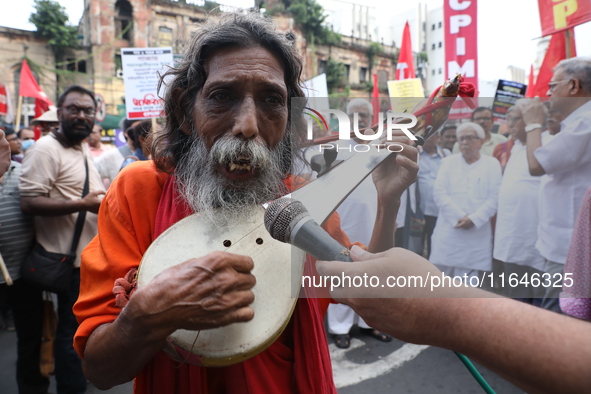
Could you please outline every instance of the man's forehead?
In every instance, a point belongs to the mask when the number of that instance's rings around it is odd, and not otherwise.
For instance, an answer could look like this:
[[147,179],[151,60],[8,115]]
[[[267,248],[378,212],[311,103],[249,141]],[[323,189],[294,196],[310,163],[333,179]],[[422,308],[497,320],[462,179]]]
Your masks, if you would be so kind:
[[474,113],[474,117],[479,116],[485,115],[486,116],[492,116],[492,110],[488,109],[481,109],[483,110],[475,111]]
[[350,108],[350,114],[352,114],[356,112],[361,113],[369,113],[370,111],[368,107],[368,106],[361,104],[357,104],[359,105],[355,105]]
[[92,98],[88,95],[83,93],[77,92],[70,92],[66,97],[64,101],[64,105],[66,106],[72,104],[76,104],[78,103],[83,104],[87,106],[94,106],[94,103]]
[[472,134],[477,136],[477,133],[475,129],[471,128],[466,128],[459,132],[458,134],[463,135],[468,134]]
[[[280,59],[272,52],[260,46],[256,46],[251,48],[231,47],[214,50],[207,58],[204,63],[204,67],[206,72],[206,85],[212,78],[235,78],[239,75],[249,76],[251,73],[245,71],[254,71],[260,68],[267,72],[269,80],[275,79],[284,86],[285,67]],[[240,58],[231,61],[227,60],[233,57]]]

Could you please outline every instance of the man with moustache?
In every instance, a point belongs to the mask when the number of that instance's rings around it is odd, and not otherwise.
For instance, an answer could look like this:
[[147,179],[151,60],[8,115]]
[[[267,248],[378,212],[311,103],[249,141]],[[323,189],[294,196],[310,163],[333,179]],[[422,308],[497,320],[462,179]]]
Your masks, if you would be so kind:
[[[288,191],[293,178],[289,174],[294,154],[307,133],[301,109],[292,109],[290,98],[304,96],[300,87],[302,64],[292,43],[276,30],[271,21],[256,14],[227,14],[215,22],[211,21],[193,35],[180,65],[168,72],[165,98],[166,126],[155,135],[153,161],[131,163],[113,182],[101,206],[99,234],[84,251],[80,297],[74,309],[80,323],[74,345],[83,358],[86,375],[98,388],[105,389],[135,378],[134,392],[142,393],[336,393],[321,312],[317,298],[299,298],[289,323],[279,338],[260,354],[235,365],[219,368],[205,368],[174,362],[163,350],[169,335],[177,329],[202,330],[252,320],[254,312],[251,308],[255,279],[250,272],[255,262],[249,257],[223,252],[216,252],[194,258],[163,271],[148,284],[135,290],[122,310],[114,305],[113,282],[138,266],[145,251],[157,236],[179,220],[194,212],[209,216],[216,208],[226,216],[217,225],[229,228],[241,218],[250,205],[274,199]],[[404,144],[404,151],[387,159],[373,174],[380,204],[374,234],[368,249],[381,249],[392,244],[393,227],[400,194],[417,176],[416,152],[407,137],[397,137],[392,141]],[[332,235],[346,246],[350,244],[334,217],[327,223]]]
[[[583,197],[591,182],[591,59],[586,56],[562,60],[555,68],[548,90],[553,109],[565,116],[559,132],[549,142],[544,143],[542,133],[545,114],[544,105],[536,99],[527,101],[520,105],[526,127],[528,160],[530,175],[543,177],[540,188],[538,238],[536,246],[545,260],[544,272],[555,278],[562,277],[575,222]],[[561,289],[553,281],[553,285],[544,286],[545,294],[541,305],[546,309],[560,312],[558,295]]]
[[[74,265],[69,291],[58,293],[58,323],[54,353],[57,393],[84,393],[86,389],[86,379],[83,373],[80,359],[72,347],[73,336],[78,325],[71,310],[78,296],[80,280],[80,256],[83,249],[97,233],[97,214],[104,189],[87,146],[81,142],[91,133],[94,120],[96,105],[93,93],[77,84],[67,88],[59,98],[57,104],[57,112],[60,124],[47,135],[41,138],[29,150],[23,161],[19,187],[21,195],[21,208],[24,213],[34,215],[34,221],[37,241],[46,251],[58,253],[70,253],[78,215],[82,214],[85,218],[77,250],[77,258]],[[89,191],[83,198],[83,190],[88,173]]]

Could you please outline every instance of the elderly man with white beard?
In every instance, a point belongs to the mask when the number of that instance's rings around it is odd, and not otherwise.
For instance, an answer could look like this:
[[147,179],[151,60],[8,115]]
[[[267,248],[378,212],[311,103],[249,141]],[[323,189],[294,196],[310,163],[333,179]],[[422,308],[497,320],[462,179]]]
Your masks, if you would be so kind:
[[431,255],[429,260],[448,276],[460,277],[474,285],[470,278],[476,276],[481,277],[492,269],[492,233],[490,220],[496,214],[498,194],[501,181],[501,170],[499,162],[493,157],[481,154],[480,150],[485,138],[485,132],[479,124],[468,122],[460,125],[456,131],[461,153],[444,158],[435,182],[433,193],[436,204],[439,208],[439,215],[433,234]]
[[[255,278],[251,272],[255,261],[249,257],[225,252],[215,252],[193,258],[163,271],[151,281],[131,293],[123,309],[116,308],[112,292],[113,282],[139,265],[143,255],[156,237],[178,221],[195,212],[210,216],[215,208],[226,217],[217,223],[218,228],[230,230],[250,206],[274,199],[289,191],[294,180],[290,173],[291,164],[306,131],[302,113],[291,106],[290,99],[304,96],[300,87],[302,64],[291,41],[276,31],[271,21],[257,15],[227,14],[217,22],[210,22],[193,35],[180,65],[168,71],[165,101],[166,127],[157,132],[151,161],[132,163],[116,178],[104,199],[99,216],[99,234],[84,252],[80,297],[74,309],[80,323],[74,345],[83,358],[86,376],[99,388],[105,389],[135,378],[134,393],[336,393],[319,299],[300,297],[285,330],[266,350],[243,362],[220,368],[207,368],[176,362],[163,351],[168,336],[178,329],[204,330],[252,320]],[[369,250],[385,250],[392,246],[394,222],[402,192],[415,180],[418,169],[416,150],[406,136],[395,136],[389,143],[401,143],[404,151],[388,158],[372,174],[378,193],[379,207]],[[338,218],[333,217],[326,223],[331,235],[346,246],[352,245],[338,225]]]

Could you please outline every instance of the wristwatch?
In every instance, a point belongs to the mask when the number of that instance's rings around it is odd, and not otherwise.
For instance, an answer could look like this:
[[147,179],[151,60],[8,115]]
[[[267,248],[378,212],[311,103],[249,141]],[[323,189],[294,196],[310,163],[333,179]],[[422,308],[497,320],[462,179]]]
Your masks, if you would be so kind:
[[538,123],[533,123],[533,124],[526,125],[524,129],[526,133],[539,128],[540,130],[542,127],[542,125]]

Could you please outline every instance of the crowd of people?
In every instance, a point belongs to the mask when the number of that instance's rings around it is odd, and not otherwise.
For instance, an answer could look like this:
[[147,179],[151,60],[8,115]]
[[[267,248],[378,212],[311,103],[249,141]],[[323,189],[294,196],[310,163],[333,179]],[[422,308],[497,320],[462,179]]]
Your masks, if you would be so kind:
[[[152,121],[124,122],[127,144],[113,149],[101,143],[94,92],[77,85],[67,88],[57,100],[57,125],[34,143],[29,129],[0,132],[2,191],[0,198],[0,250],[7,270],[0,282],[0,293],[13,311],[17,337],[17,381],[20,393],[47,393],[49,378],[39,370],[43,319],[43,292],[20,278],[20,264],[33,247],[56,253],[69,253],[78,220],[83,222],[68,290],[57,293],[58,322],[54,350],[57,393],[85,393],[88,379],[102,390],[135,379],[135,393],[336,393],[324,325],[325,305],[314,297],[300,298],[283,333],[261,353],[240,363],[213,369],[183,362],[167,339],[175,330],[206,330],[253,319],[254,260],[250,257],[219,251],[195,257],[165,270],[146,285],[135,289],[131,279],[149,245],[167,229],[194,212],[211,219],[215,209],[219,231],[228,231],[249,205],[270,201],[289,192],[298,175],[292,168],[307,173],[305,179],[321,176],[306,168],[306,153],[292,147],[302,145],[306,136],[303,115],[289,105],[290,98],[304,97],[301,80],[302,63],[290,38],[278,32],[270,21],[256,15],[230,14],[207,24],[192,37],[180,66],[166,72],[165,123],[157,128]],[[549,85],[550,107],[537,100],[519,100],[507,113],[510,139],[496,133],[492,109],[477,107],[470,121],[444,125],[439,133],[418,148],[401,131],[376,142],[387,148],[391,143],[404,149],[388,157],[324,225],[329,233],[352,251],[353,263],[306,261],[322,275],[365,272],[379,276],[441,274],[484,280],[490,289],[507,288],[507,275],[516,274],[520,278],[549,274],[552,285],[510,287],[504,294],[525,302],[520,303],[471,288],[439,289],[429,296],[417,289],[334,289],[332,297],[344,305],[328,309],[328,327],[340,347],[348,347],[350,327],[356,322],[377,340],[390,341],[392,336],[414,343],[424,343],[462,351],[527,390],[557,389],[575,392],[591,384],[586,368],[591,359],[588,337],[591,325],[544,309],[591,320],[590,251],[591,172],[591,59],[575,58],[560,62]],[[372,119],[371,103],[353,99],[346,112],[365,114],[358,119]],[[123,307],[113,296],[114,281],[130,277]],[[559,297],[563,277],[572,271],[574,283]],[[555,365],[546,356],[561,357],[567,367]],[[353,246],[355,242],[366,245],[365,251]],[[363,297],[386,299],[378,303]]]

